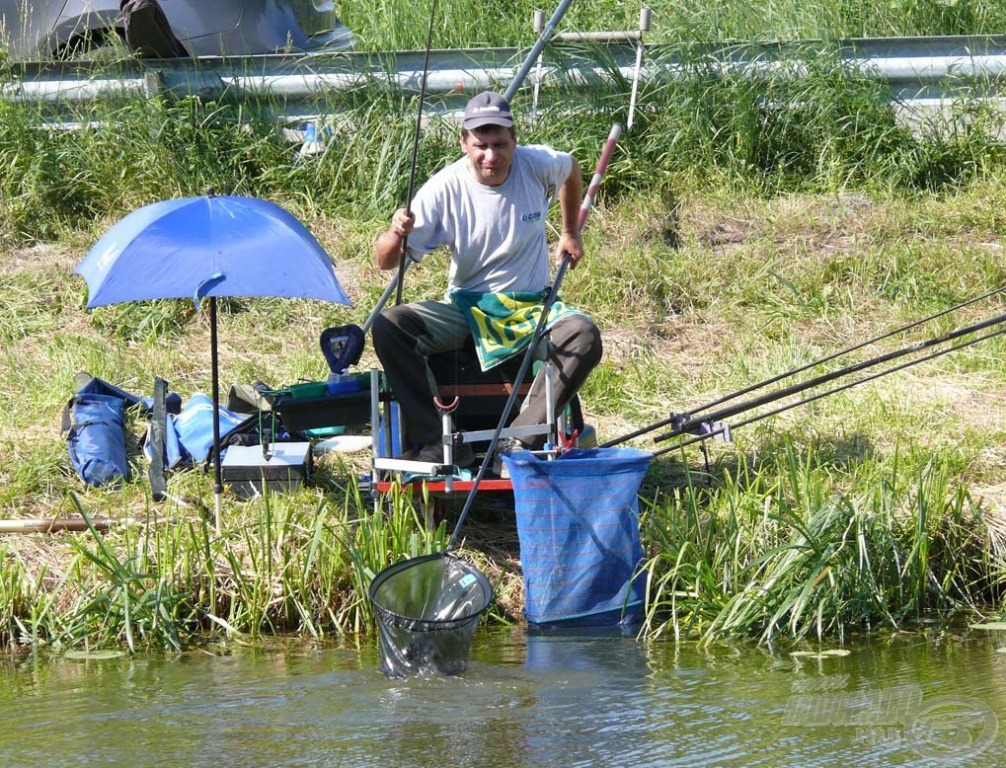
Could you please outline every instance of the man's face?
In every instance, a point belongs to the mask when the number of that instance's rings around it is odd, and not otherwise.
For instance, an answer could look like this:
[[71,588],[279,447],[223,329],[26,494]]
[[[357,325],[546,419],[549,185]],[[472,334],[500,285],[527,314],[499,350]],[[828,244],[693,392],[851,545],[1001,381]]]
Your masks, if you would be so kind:
[[490,125],[479,128],[462,135],[461,140],[462,151],[468,156],[471,169],[477,181],[488,186],[499,186],[508,178],[513,153],[516,146],[516,141],[510,128]]

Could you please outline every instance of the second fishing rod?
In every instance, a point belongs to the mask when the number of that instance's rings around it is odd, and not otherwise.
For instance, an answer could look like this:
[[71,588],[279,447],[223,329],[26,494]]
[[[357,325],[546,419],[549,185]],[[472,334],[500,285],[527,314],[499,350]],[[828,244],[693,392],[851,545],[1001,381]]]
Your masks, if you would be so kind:
[[1006,313],[983,321],[956,329],[942,335],[909,345],[804,381],[715,410],[717,406],[736,400],[744,395],[753,393],[846,355],[925,324],[1006,291],[1006,285],[992,290],[934,314],[892,330],[784,373],[768,378],[682,413],[672,413],[666,418],[604,443],[602,447],[611,447],[669,426],[672,431],[654,439],[658,441],[694,430],[703,424],[728,418],[735,415],[904,356],[926,350],[1006,321]]
[[711,421],[721,421],[730,417],[785,398],[840,378],[896,359],[911,354],[921,352],[977,332],[1006,322],[1006,312],[977,323],[954,330],[935,338],[913,344],[811,379],[719,410],[700,418],[689,413],[676,415],[672,430],[655,438],[655,443],[683,434],[690,432]]

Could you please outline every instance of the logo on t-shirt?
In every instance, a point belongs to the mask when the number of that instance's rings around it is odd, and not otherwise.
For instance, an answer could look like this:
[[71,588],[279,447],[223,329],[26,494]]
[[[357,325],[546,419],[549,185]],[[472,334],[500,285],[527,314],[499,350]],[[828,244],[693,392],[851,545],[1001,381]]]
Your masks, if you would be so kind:
[[521,215],[521,220],[525,222],[535,222],[540,220],[542,215],[541,211],[536,211],[534,212],[528,213]]

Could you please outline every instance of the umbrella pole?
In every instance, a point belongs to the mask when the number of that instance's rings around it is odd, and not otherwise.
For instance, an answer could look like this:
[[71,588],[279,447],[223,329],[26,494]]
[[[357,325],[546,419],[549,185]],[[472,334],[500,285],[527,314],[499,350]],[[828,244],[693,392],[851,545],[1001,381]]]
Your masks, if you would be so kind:
[[213,413],[213,445],[214,467],[214,508],[216,533],[220,534],[221,529],[221,512],[223,488],[221,458],[219,404],[218,348],[217,335],[217,314],[216,297],[210,296],[210,327],[212,399],[214,408]]

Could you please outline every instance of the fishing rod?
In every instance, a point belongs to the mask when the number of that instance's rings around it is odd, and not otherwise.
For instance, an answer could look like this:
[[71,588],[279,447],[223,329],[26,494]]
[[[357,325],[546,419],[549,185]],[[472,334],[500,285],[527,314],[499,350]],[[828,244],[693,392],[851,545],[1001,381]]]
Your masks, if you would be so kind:
[[[480,484],[493,459],[497,444],[518,396],[525,377],[534,357],[536,348],[546,332],[546,324],[552,305],[556,302],[561,284],[569,265],[569,256],[564,254],[549,293],[543,304],[543,308],[519,369],[514,379],[509,395],[478,472],[469,490],[466,500],[445,551],[449,551],[454,547],[459,533],[472,505]],[[614,122],[605,143],[597,167],[582,201],[578,216],[578,229],[582,231],[601,183],[622,128],[621,124]]]
[[[418,103],[418,108],[413,141],[411,166],[405,208],[410,219],[412,215],[411,207],[413,199],[415,181],[417,170],[423,108],[426,92],[429,63],[436,12],[437,0],[432,0],[426,42]],[[406,234],[402,239],[398,270],[396,279],[397,285],[396,306],[401,304],[403,300],[403,294],[404,274],[408,257],[408,235]]]
[[[892,337],[901,334],[993,296],[998,293],[1006,292],[1006,286],[1001,286],[931,315],[886,332],[882,334],[791,370],[771,377],[689,410],[688,416],[692,416],[791,377]],[[640,429],[604,443],[602,447],[611,447],[664,427],[673,425],[680,416],[676,414],[672,414],[667,418],[653,423]],[[843,369],[834,375],[838,376],[850,371]]]
[[[702,418],[695,418],[692,413],[672,414],[669,421],[674,427],[669,431],[655,438],[653,442],[660,442],[683,434],[701,431],[705,437],[725,433],[724,427],[710,427],[730,417],[802,392],[850,374],[865,370],[910,354],[917,353],[997,325],[1006,322],[1006,314],[1001,314],[977,323],[950,331],[943,335],[913,344],[811,379],[719,410]],[[968,342],[911,362],[934,358],[985,339],[981,337]],[[907,364],[886,369],[878,374],[855,382],[850,387],[909,366]],[[830,393],[825,393],[805,400],[809,402]],[[610,444],[622,443],[625,438],[618,438]],[[993,334],[988,334],[987,339],[1006,331],[1002,330]],[[840,387],[835,392],[849,387]]]
[[[789,371],[766,379],[720,398],[690,410],[688,415],[692,416],[803,372],[917,327],[976,303],[1006,290],[1006,286],[1002,286],[929,316],[884,333],[880,335]],[[614,445],[643,435],[674,423],[678,416],[672,416],[610,442]],[[610,446],[606,442],[605,447]]]
[[[763,413],[731,425],[720,422],[704,422],[699,434],[687,440],[681,441],[672,446],[653,452],[655,457],[710,438],[722,437],[729,441],[732,430],[751,424],[823,398],[852,388],[887,375],[968,347],[983,341],[1006,334],[1006,327],[922,357],[899,364],[854,381]],[[674,435],[659,438],[655,438],[655,442],[673,437]]]
[[723,403],[798,374],[894,336],[908,331],[944,316],[986,299],[998,293],[1006,291],[1006,286],[1002,286],[929,316],[884,333],[880,335],[789,371],[772,377],[725,396],[692,410],[692,414],[715,407]]

